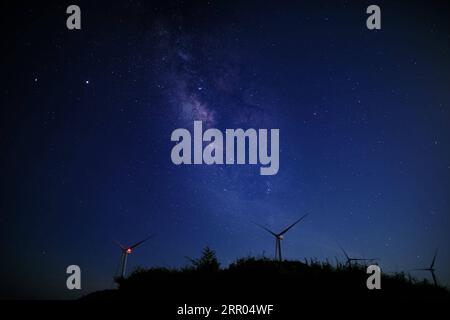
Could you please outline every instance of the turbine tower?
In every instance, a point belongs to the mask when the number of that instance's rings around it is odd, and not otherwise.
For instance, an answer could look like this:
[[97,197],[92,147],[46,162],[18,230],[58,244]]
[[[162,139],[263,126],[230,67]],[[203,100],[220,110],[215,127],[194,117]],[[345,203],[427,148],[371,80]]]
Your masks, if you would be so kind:
[[282,262],[281,244],[281,240],[285,239],[284,238],[284,234],[285,234],[294,226],[307,216],[309,214],[306,214],[292,224],[280,232],[276,233],[265,227],[259,224],[255,223],[256,225],[265,230],[274,236],[276,241],[275,242],[275,259],[277,259]]
[[142,244],[148,240],[153,236],[151,235],[146,238],[132,245],[127,247],[122,245],[116,241],[116,244],[120,247],[122,252],[121,259],[121,277],[124,278],[125,274],[127,261],[128,255],[132,253],[134,249]]
[[351,266],[353,261],[373,261],[377,259],[371,258],[353,258],[349,256],[343,248],[343,247],[339,245],[340,248],[344,254],[346,258],[347,262],[346,261],[347,266]]
[[435,269],[434,267],[438,251],[438,249],[436,249],[433,259],[429,268],[416,269],[414,270],[421,271],[429,271],[431,273],[433,280],[435,286],[438,286],[437,281],[435,274]]

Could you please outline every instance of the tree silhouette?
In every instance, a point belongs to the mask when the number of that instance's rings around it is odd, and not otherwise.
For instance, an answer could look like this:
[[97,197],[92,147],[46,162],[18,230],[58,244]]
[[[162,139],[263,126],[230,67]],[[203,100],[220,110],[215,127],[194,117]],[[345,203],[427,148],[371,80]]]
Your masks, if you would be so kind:
[[316,259],[307,259],[303,262],[295,260],[274,261],[268,258],[248,257],[238,259],[229,265],[221,268],[216,256],[216,252],[209,247],[205,247],[199,258],[187,258],[190,262],[190,266],[178,268],[153,267],[149,269],[138,268],[126,278],[119,278],[117,282],[119,286],[117,290],[109,290],[92,293],[84,298],[89,299],[166,299],[206,298],[215,297],[226,298],[229,291],[233,293],[233,297],[244,298],[249,297],[261,299],[292,299],[292,288],[296,288],[295,298],[335,298],[336,296],[348,298],[402,298],[450,298],[450,293],[446,288],[418,280],[405,273],[384,274],[382,280],[382,290],[368,290],[366,286],[367,272],[365,265],[355,263],[350,266],[338,262],[335,266],[329,262]]
[[201,258],[188,258],[190,261],[192,265],[197,271],[206,272],[215,272],[219,271],[220,265],[218,261],[216,256],[216,252],[213,250],[208,246],[203,249]]

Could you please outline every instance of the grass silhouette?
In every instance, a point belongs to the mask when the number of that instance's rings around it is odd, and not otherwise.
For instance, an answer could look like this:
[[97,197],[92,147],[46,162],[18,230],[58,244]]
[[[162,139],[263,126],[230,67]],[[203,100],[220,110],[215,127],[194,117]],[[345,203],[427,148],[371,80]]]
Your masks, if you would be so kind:
[[419,281],[404,273],[382,274],[381,281],[381,290],[367,290],[366,281],[369,276],[364,265],[352,264],[322,262],[316,259],[307,259],[303,262],[290,260],[276,261],[263,257],[249,257],[239,259],[225,268],[221,268],[214,251],[207,247],[203,251],[202,257],[196,259],[188,258],[191,264],[183,268],[175,269],[154,267],[149,269],[137,268],[128,278],[115,278],[119,289],[94,292],[81,299],[202,299],[206,300],[223,299],[288,299],[311,298],[356,298],[360,299],[371,298],[450,298],[450,293],[446,288],[434,285],[426,280]]

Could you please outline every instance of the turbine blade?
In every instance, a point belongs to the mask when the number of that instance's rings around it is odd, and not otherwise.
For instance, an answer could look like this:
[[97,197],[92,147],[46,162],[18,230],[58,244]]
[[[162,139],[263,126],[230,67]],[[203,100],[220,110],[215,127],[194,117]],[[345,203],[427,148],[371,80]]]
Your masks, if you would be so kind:
[[278,235],[269,229],[255,222],[253,222],[255,225],[265,230],[273,235],[273,236],[278,237]]
[[430,269],[433,269],[434,267],[435,262],[438,251],[438,250],[437,248],[431,264]]
[[342,251],[347,259],[347,260],[351,260],[347,253],[346,252],[340,244],[338,244],[339,247]]
[[433,281],[435,286],[437,286],[437,280],[435,275],[434,270],[430,270],[430,271],[432,275]]
[[130,245],[130,249],[133,249],[137,247],[148,240],[152,237],[154,236],[152,235],[151,235],[146,238],[142,240],[131,246]]
[[282,235],[286,233],[288,231],[294,226],[302,220],[307,216],[309,215],[307,214],[306,214],[292,224],[278,234],[278,235]]
[[114,242],[115,243],[123,250],[125,250],[125,247],[117,241],[115,239]]

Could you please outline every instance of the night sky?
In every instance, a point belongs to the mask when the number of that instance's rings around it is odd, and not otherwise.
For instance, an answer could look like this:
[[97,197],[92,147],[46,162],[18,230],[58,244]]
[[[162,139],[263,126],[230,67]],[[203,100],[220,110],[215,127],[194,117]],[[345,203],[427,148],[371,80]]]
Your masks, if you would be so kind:
[[[450,90],[450,22],[448,5],[438,1],[393,3],[354,1],[315,1],[311,4],[291,1],[111,1],[62,1],[50,4],[7,1],[1,5],[2,54],[1,73],[1,160],[0,245],[2,256],[0,268],[0,296],[19,298],[75,298],[95,290],[112,288],[121,253],[114,240],[129,245],[151,234],[156,235],[129,256],[128,272],[139,266],[178,267],[188,263],[185,256],[196,257],[207,244],[215,250],[223,266],[247,255],[274,257],[274,238],[251,222],[258,222],[278,232],[306,213],[310,215],[287,233],[282,250],[287,259],[319,258],[344,259],[337,242],[353,256],[378,258],[384,272],[407,271],[428,266],[436,249],[440,247],[435,267],[439,283],[450,284]],[[280,128],[280,171],[274,176],[260,176],[259,165],[174,165],[170,159],[172,131],[179,128],[193,129],[193,120],[202,120],[206,128]],[[82,30],[70,32],[66,27],[66,7],[78,3],[82,13]],[[66,268],[75,263],[82,269],[82,291],[66,290]],[[378,3],[382,13],[382,30],[371,31],[366,28],[366,7]],[[419,279],[430,276],[426,273],[410,272]]]

